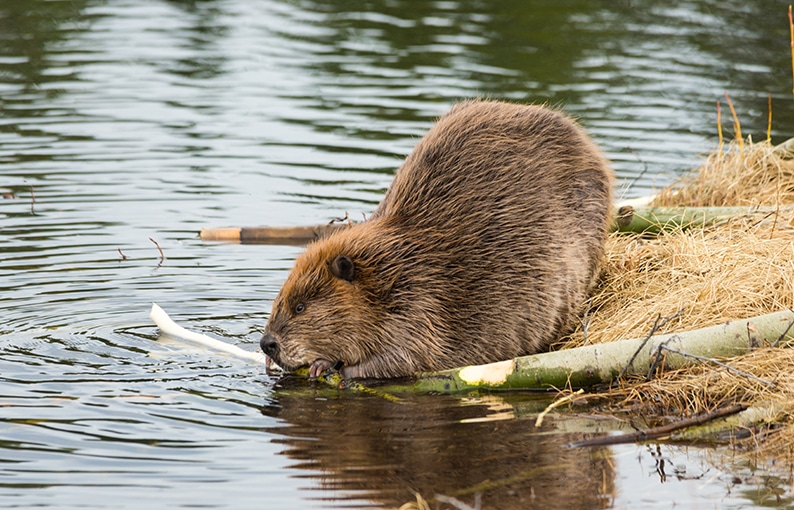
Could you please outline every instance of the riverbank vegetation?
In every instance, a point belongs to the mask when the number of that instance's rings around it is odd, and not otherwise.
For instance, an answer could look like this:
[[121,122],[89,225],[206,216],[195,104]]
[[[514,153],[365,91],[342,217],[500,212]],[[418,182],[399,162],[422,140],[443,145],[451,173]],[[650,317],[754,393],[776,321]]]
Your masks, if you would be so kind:
[[[605,267],[599,284],[588,303],[588,310],[579,328],[559,347],[566,348],[646,336],[654,327],[657,334],[684,331],[794,308],[794,203],[794,156],[788,143],[775,147],[768,140],[756,143],[738,139],[712,153],[698,170],[661,191],[651,203],[657,206],[748,206],[771,210],[762,216],[740,216],[708,227],[664,231],[652,237],[617,233],[610,236]],[[751,427],[746,423],[723,438],[732,440],[740,447],[770,462],[791,461],[794,450],[794,350],[782,343],[763,341],[748,353],[723,361],[727,366],[704,361],[679,370],[657,370],[651,375],[624,377],[605,390],[571,398],[574,403],[593,405],[606,412],[644,421],[649,427],[712,411],[735,403],[766,410]]]

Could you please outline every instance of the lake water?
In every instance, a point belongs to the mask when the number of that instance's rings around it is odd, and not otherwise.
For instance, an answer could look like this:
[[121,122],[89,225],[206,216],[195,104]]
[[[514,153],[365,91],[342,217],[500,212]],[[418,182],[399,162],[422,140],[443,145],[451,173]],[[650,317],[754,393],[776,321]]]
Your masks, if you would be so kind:
[[562,448],[585,433],[616,428],[614,423],[576,415],[552,417],[538,430],[533,421],[552,396],[522,394],[412,397],[404,403],[314,388],[284,391],[259,367],[163,340],[147,317],[151,302],[157,302],[181,324],[255,351],[270,305],[301,247],[207,243],[197,239],[201,227],[315,224],[350,212],[356,218],[375,209],[397,166],[435,119],[458,99],[479,96],[556,105],[578,117],[614,163],[623,196],[645,195],[698,165],[699,157],[717,145],[716,103],[722,100],[725,136],[733,136],[723,93],[735,102],[744,134],[766,139],[769,96],[773,104],[772,142],[794,136],[787,3],[778,1],[526,1],[192,0],[2,0],[0,7],[0,193],[0,289],[0,508],[314,508],[397,507],[419,494],[453,496],[472,506],[478,492],[484,508],[748,508],[791,503],[791,483],[744,465],[712,462],[711,450],[665,445],[625,446],[590,450]]

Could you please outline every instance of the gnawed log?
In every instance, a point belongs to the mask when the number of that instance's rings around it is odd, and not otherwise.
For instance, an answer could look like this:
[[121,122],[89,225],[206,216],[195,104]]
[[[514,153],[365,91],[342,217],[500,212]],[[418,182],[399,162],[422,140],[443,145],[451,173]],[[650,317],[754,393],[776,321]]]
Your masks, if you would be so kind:
[[241,227],[219,228],[203,228],[200,233],[200,238],[205,241],[217,241],[236,242],[254,244],[273,244],[296,245],[305,244],[328,235],[336,230],[348,228],[348,223],[334,223],[330,224],[309,226],[273,227]]

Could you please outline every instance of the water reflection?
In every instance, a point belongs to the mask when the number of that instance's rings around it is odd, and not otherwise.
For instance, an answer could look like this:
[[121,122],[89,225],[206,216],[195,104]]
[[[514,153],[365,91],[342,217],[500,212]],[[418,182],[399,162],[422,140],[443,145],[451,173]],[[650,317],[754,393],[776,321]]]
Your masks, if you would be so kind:
[[[749,2],[740,6],[717,1],[675,2],[645,7],[634,2],[571,2],[507,1],[492,5],[474,1],[413,3],[409,2],[369,2],[364,8],[337,1],[299,1],[300,11],[292,15],[313,29],[295,33],[279,32],[284,39],[298,39],[318,56],[299,63],[314,80],[311,86],[320,92],[312,105],[319,110],[343,110],[361,116],[425,123],[445,108],[450,99],[480,95],[561,105],[582,118],[614,161],[619,174],[626,179],[646,169],[663,177],[644,176],[660,186],[691,162],[697,154],[710,148],[716,135],[715,102],[729,91],[748,131],[758,139],[766,136],[768,91],[778,106],[790,98],[789,75],[779,71],[788,57],[782,45],[788,38],[784,2]],[[345,123],[324,124],[323,129],[347,129],[352,137],[372,138],[371,124],[347,115]],[[789,136],[794,119],[788,108],[777,107],[773,134],[778,139]],[[634,193],[651,190],[647,182],[640,181]]]
[[169,70],[175,74],[191,80],[211,79],[225,72],[225,64],[227,60],[218,41],[228,36],[230,28],[224,21],[225,14],[217,2],[212,1],[190,0],[170,0],[168,3],[182,10],[185,15],[184,23],[188,26],[183,26],[179,32],[184,32],[185,41],[179,48],[191,54],[176,59]]
[[[2,63],[0,67],[0,78],[4,91],[3,97],[4,103],[12,96],[18,94],[36,94],[42,84],[76,80],[76,75],[73,69],[64,68],[58,64],[58,56],[63,44],[77,32],[87,29],[87,20],[82,13],[88,2],[82,1],[62,1],[44,2],[40,0],[11,0],[5,1],[0,6],[0,56]],[[26,96],[23,102],[30,103],[32,96]],[[20,86],[18,90],[11,89],[13,85]],[[59,94],[56,89],[51,95]]]
[[272,405],[263,409],[263,413],[287,424],[269,431],[281,437],[277,441],[292,461],[290,468],[300,473],[315,471],[312,490],[332,491],[341,498],[365,498],[380,505],[396,507],[414,499],[414,491],[429,499],[437,494],[455,497],[472,505],[476,494],[480,494],[485,508],[609,508],[614,499],[614,466],[607,449],[570,449],[563,446],[582,437],[583,433],[559,433],[551,418],[540,428],[534,428],[534,415],[548,405],[547,397],[517,396],[490,396],[471,398],[435,396],[410,398],[401,402],[393,402],[382,398],[308,391],[304,388],[292,395],[288,392],[277,395]]

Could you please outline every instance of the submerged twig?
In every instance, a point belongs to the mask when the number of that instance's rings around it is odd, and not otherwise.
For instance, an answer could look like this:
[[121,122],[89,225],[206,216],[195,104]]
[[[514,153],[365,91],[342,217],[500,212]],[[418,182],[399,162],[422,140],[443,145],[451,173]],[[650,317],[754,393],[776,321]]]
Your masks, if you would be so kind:
[[345,379],[338,371],[330,370],[320,377],[310,378],[315,381],[319,381],[339,390],[345,390],[375,396],[391,402],[400,403],[405,401],[393,393],[376,388],[370,387],[354,379]]
[[599,446],[621,444],[646,441],[664,437],[677,430],[703,424],[716,419],[735,414],[744,410],[746,406],[742,404],[735,404],[724,408],[701,414],[662,426],[652,428],[631,433],[613,436],[600,436],[575,442],[568,445],[570,447]]
[[553,409],[563,404],[572,400],[577,396],[583,393],[585,391],[581,388],[575,392],[565,396],[553,402],[546,407],[538,416],[535,423],[535,427],[540,428],[546,415]]
[[30,185],[31,199],[31,203],[30,207],[31,215],[35,215],[35,209],[34,211],[35,201],[35,195],[33,185]]
[[454,508],[458,510],[481,510],[482,506],[481,497],[482,496],[480,492],[476,492],[475,495],[475,499],[474,506],[471,506],[453,497],[440,494],[436,494],[434,497],[435,500],[439,502],[449,504]]
[[398,510],[431,510],[429,505],[425,499],[418,493],[414,493],[416,498],[416,502],[409,502],[402,505]]

